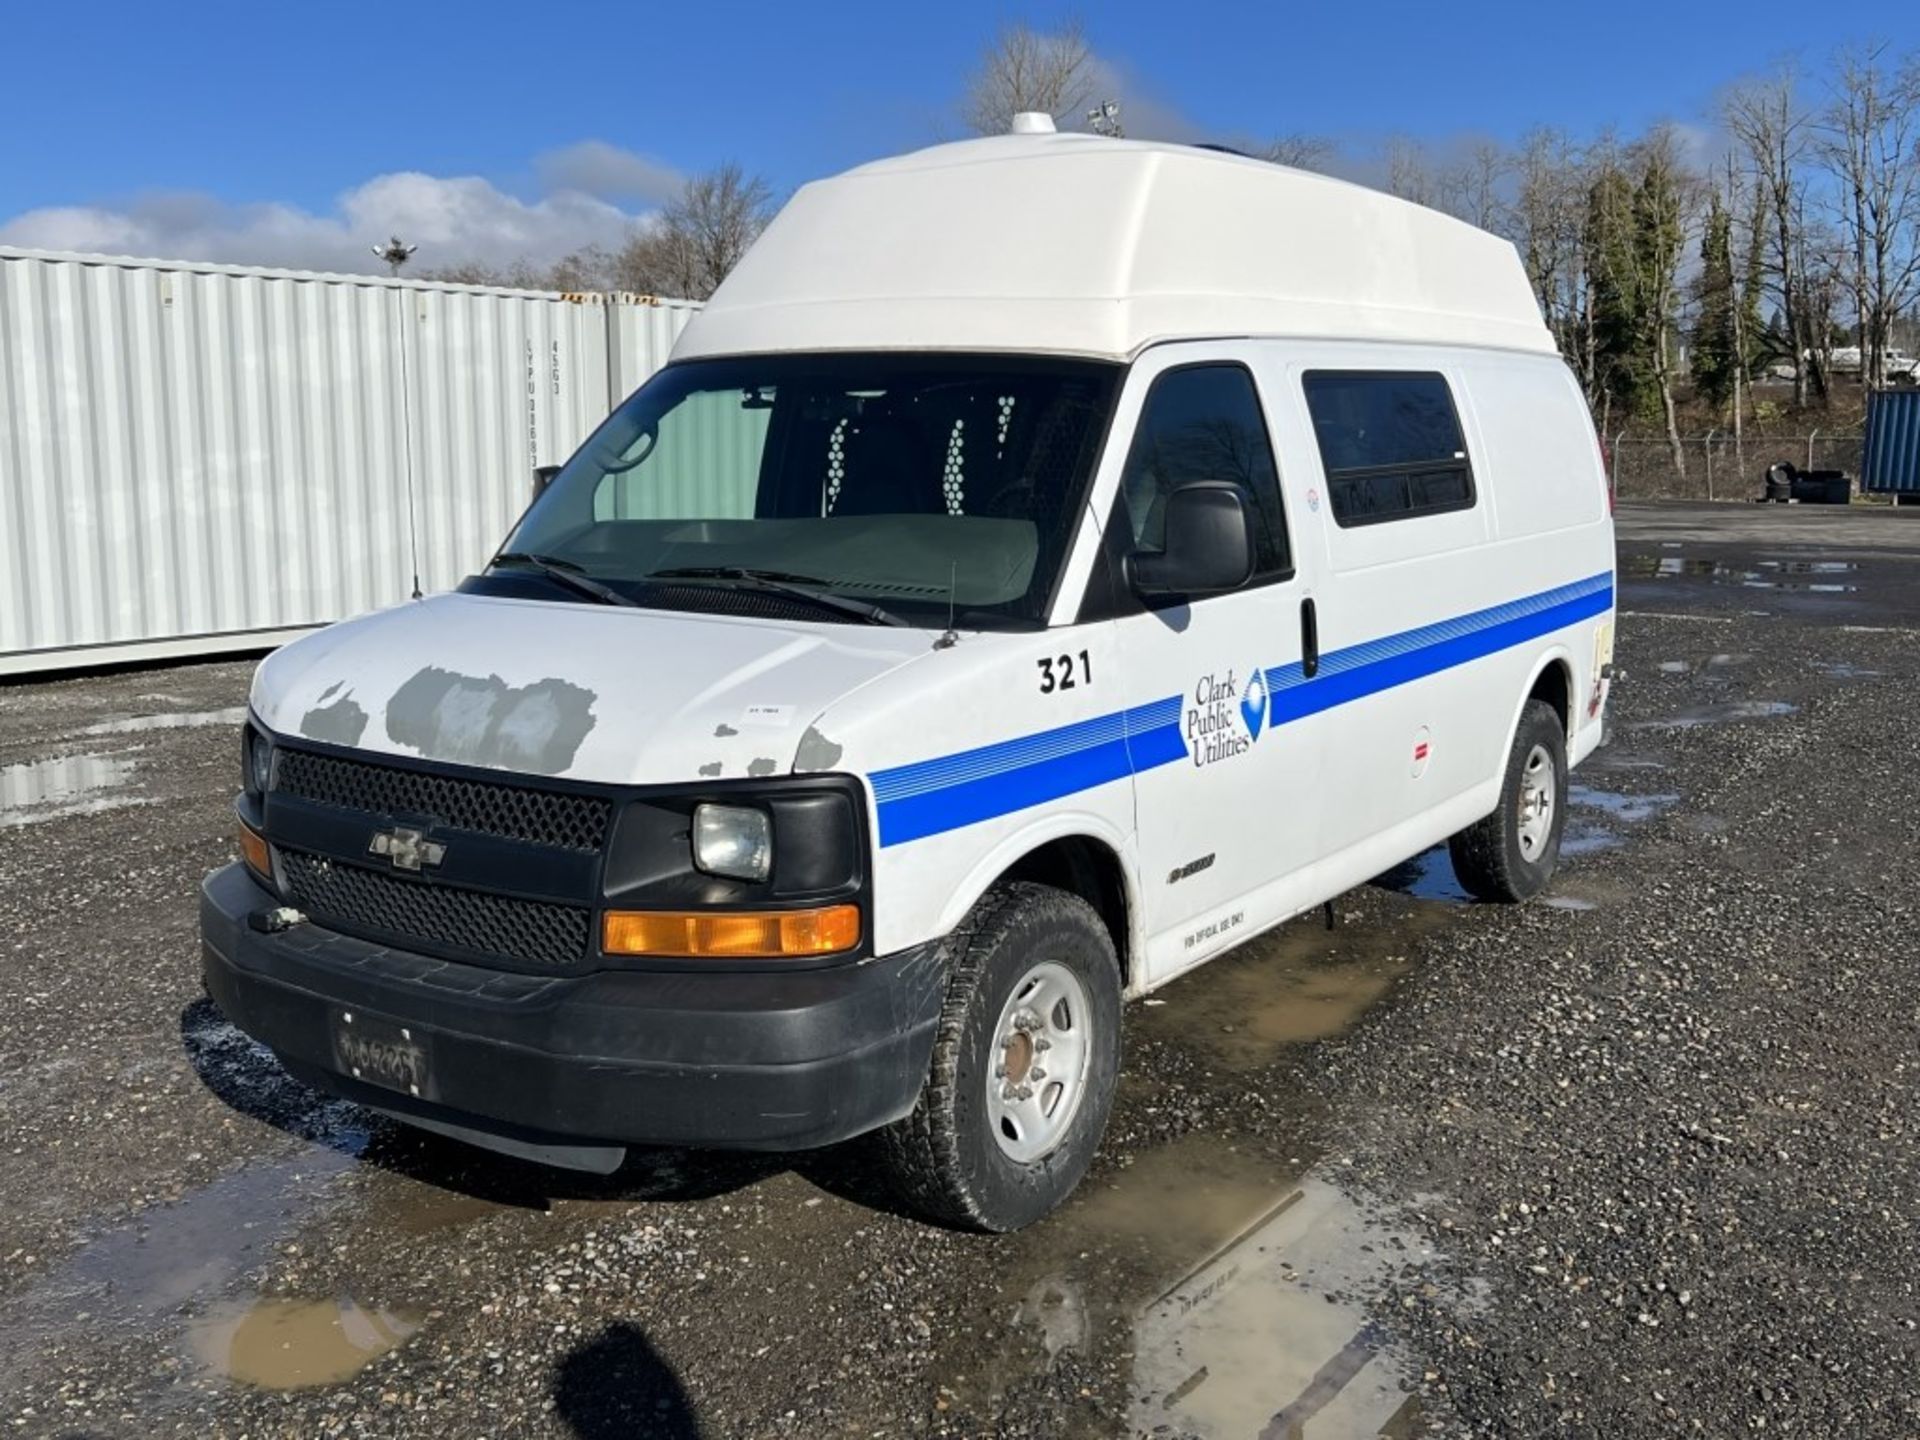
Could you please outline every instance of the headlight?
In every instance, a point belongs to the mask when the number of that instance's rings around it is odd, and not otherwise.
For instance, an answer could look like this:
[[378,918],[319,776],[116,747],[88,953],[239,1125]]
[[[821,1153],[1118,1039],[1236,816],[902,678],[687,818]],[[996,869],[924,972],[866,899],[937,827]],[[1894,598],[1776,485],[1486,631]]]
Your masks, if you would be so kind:
[[244,752],[245,756],[244,784],[250,793],[264,795],[269,789],[272,776],[272,745],[265,737],[250,727],[245,732]]
[[694,809],[692,835],[694,865],[707,873],[750,881],[765,881],[771,873],[772,838],[770,816],[760,809],[702,803]]

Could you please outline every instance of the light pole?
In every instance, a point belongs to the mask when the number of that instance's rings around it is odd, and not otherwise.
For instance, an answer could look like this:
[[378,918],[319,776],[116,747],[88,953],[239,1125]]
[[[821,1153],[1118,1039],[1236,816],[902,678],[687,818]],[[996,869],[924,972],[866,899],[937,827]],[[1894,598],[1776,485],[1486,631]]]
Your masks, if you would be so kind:
[[1110,138],[1121,138],[1123,134],[1120,118],[1120,105],[1117,101],[1107,100],[1091,108],[1087,113],[1089,127],[1093,133]]
[[384,244],[371,247],[373,253],[388,264],[392,276],[397,277],[402,267],[417,250],[419,246],[405,244],[397,235],[392,237]]

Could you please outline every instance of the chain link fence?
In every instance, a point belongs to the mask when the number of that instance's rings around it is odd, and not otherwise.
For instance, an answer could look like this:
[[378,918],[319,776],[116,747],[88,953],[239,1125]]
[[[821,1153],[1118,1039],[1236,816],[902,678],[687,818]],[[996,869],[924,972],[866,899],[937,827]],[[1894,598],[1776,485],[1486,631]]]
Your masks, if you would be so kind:
[[1612,481],[1619,499],[1672,498],[1702,500],[1757,500],[1764,494],[1766,471],[1783,460],[1805,470],[1837,469],[1857,478],[1862,465],[1863,435],[1815,431],[1809,434],[1735,437],[1725,431],[1681,437],[1678,460],[1666,437],[1616,435],[1608,438]]

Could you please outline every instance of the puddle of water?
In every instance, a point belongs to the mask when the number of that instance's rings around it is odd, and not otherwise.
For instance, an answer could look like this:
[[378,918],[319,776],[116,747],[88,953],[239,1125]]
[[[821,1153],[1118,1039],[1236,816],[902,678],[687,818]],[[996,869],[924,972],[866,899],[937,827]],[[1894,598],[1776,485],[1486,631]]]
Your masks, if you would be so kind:
[[1184,1044],[1200,1044],[1231,1069],[1252,1069],[1274,1061],[1282,1047],[1327,1039],[1346,1031],[1389,993],[1395,981],[1411,969],[1411,952],[1420,938],[1447,922],[1445,908],[1424,907],[1389,924],[1352,924],[1327,932],[1316,915],[1296,920],[1207,963],[1200,972],[1175,982],[1159,993],[1169,1003],[1142,1011],[1138,1023],[1143,1033]]
[[[1566,856],[1578,856],[1616,847],[1624,841],[1615,826],[1628,826],[1643,823],[1677,804],[1681,797],[1673,793],[1644,795],[1607,791],[1581,785],[1572,785],[1569,794],[1570,813],[1562,835],[1561,853]],[[1589,818],[1593,811],[1604,817],[1604,822]]]
[[350,1299],[320,1301],[273,1298],[219,1305],[193,1326],[191,1343],[207,1367],[229,1379],[262,1388],[284,1391],[344,1382],[377,1359],[404,1344],[420,1328],[420,1316],[413,1311],[365,1308]]
[[238,726],[245,721],[247,714],[245,705],[210,711],[176,712],[121,717],[86,726],[76,733],[83,736],[100,736],[182,728],[196,728],[208,726]]
[[1882,675],[1882,671],[1857,665],[1849,662],[1816,662],[1815,669],[1828,678],[1845,680],[1875,678]]
[[1579,785],[1572,785],[1569,796],[1570,804],[1577,808],[1595,809],[1622,823],[1637,824],[1653,818],[1679,802],[1681,797],[1674,793],[1638,795],[1607,791]]
[[1615,848],[1623,843],[1623,837],[1613,830],[1599,825],[1570,821],[1563,832],[1560,850],[1561,857],[1576,857]]
[[1406,861],[1377,877],[1372,883],[1424,900],[1456,904],[1472,903],[1473,898],[1459,881],[1452,866],[1448,847],[1444,843]]
[[1197,1436],[1299,1435],[1372,1437],[1406,1418],[1413,1400],[1409,1366],[1391,1350],[1383,1327],[1371,1318],[1366,1303],[1398,1266],[1379,1251],[1383,1237],[1336,1187],[1309,1177],[1248,1229],[1146,1307],[1135,1326],[1133,1425],[1143,1431],[1165,1423]]
[[1857,563],[1842,561],[1766,560],[1740,563],[1692,557],[1643,555],[1626,557],[1622,565],[1623,574],[1638,579],[1698,578],[1712,583],[1755,589],[1807,591],[1817,593],[1850,593],[1858,589],[1854,583],[1825,577],[1850,575],[1857,571]]
[[[319,1098],[290,1078],[267,1052],[207,1006],[185,1019],[181,1036],[194,1070],[213,1093],[232,1104],[241,1097],[308,1144],[292,1153],[247,1164],[97,1235],[10,1300],[0,1318],[0,1374],[15,1376],[84,1335],[180,1334],[214,1371],[246,1383],[277,1388],[342,1379],[412,1335],[420,1321],[411,1311],[367,1309],[349,1300],[316,1303],[243,1295],[245,1277],[311,1224],[344,1225],[362,1236],[372,1226],[415,1237],[472,1223],[500,1210],[499,1205],[397,1176],[375,1174],[364,1201],[341,1183],[372,1142],[367,1113],[342,1101]],[[351,1203],[360,1206],[346,1222],[333,1215]]]
[[85,754],[0,766],[0,828],[32,824],[63,817],[150,803],[145,798],[108,793],[128,785],[140,763],[126,754]]
[[102,1234],[10,1302],[0,1329],[0,1369],[12,1374],[66,1335],[86,1331],[147,1330],[191,1300],[221,1292],[266,1255],[325,1200],[329,1183],[355,1163],[352,1157],[332,1150],[308,1150],[290,1159],[237,1170],[193,1191],[173,1205],[152,1207],[132,1223]]
[[1690,673],[1694,667],[1691,661],[1683,660],[1661,661],[1657,667],[1660,672],[1670,674],[1683,674]]
[[1652,757],[1637,755],[1613,746],[1592,755],[1582,763],[1581,772],[1633,772],[1662,771],[1669,768],[1667,762]]
[[1144,1155],[1106,1184],[1089,1187],[1069,1208],[1019,1242],[1045,1273],[1026,1289],[1014,1313],[1016,1342],[1027,1347],[1001,1370],[1045,1368],[1064,1350],[1090,1351],[1107,1330],[1131,1358],[1128,1434],[1194,1437],[1306,1436],[1318,1440],[1368,1440],[1418,1419],[1414,1369],[1370,1314],[1370,1305],[1405,1268],[1433,1261],[1431,1246],[1376,1219],[1326,1175],[1235,1152],[1213,1137],[1194,1135]]
[[1700,706],[1669,717],[1633,722],[1629,728],[1637,730],[1688,729],[1747,720],[1780,717],[1797,713],[1799,706],[1788,702],[1764,700],[1747,700]]

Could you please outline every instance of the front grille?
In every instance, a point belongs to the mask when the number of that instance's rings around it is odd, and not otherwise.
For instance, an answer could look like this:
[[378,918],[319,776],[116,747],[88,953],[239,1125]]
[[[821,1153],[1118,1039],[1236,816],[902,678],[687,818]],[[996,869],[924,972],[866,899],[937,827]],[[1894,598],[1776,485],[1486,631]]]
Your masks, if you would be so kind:
[[547,969],[576,967],[586,958],[591,937],[591,911],[586,908],[522,899],[396,878],[299,850],[283,848],[279,852],[293,903],[321,924],[381,934]]
[[607,837],[613,807],[601,797],[430,773],[407,768],[286,748],[278,756],[273,785],[277,791],[320,804],[383,816],[428,817],[450,828],[576,851],[598,852]]

